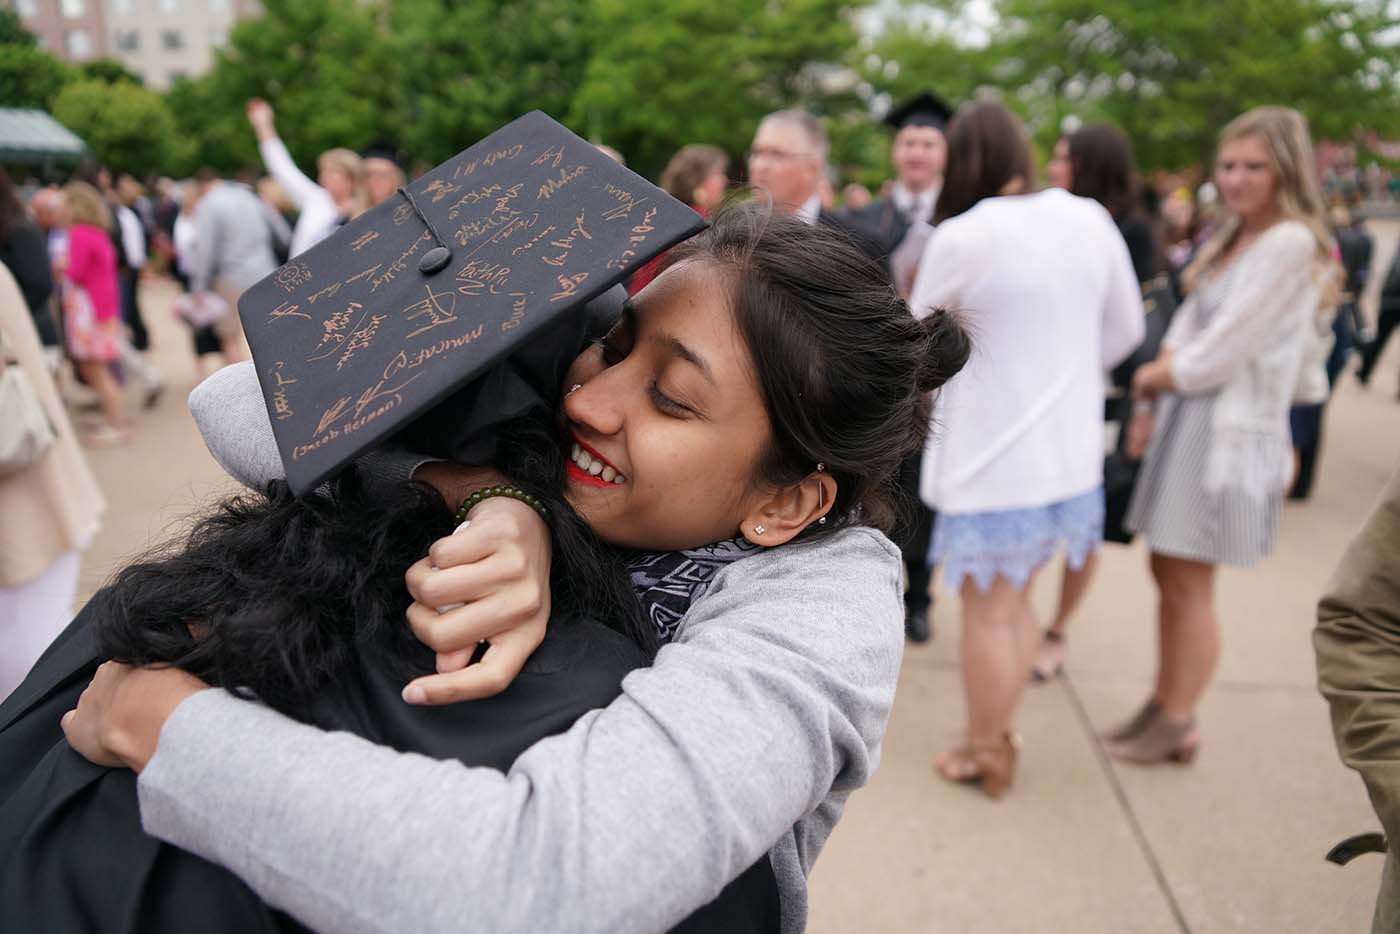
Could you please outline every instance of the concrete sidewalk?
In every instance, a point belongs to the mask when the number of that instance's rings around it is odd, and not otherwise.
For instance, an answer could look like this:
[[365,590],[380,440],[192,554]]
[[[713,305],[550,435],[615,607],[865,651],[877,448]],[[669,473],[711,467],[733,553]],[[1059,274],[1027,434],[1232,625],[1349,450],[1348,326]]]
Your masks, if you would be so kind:
[[[1345,376],[1328,415],[1326,448],[1312,502],[1287,508],[1279,552],[1259,568],[1221,574],[1224,662],[1202,710],[1203,752],[1194,767],[1133,768],[1106,761],[1093,732],[1131,713],[1147,694],[1154,665],[1153,593],[1142,548],[1107,548],[1096,583],[1070,633],[1067,673],[1059,682],[1029,690],[1018,725],[1025,742],[1017,786],[998,804],[935,778],[931,758],[958,735],[963,711],[958,670],[957,600],[940,593],[934,643],[909,650],[880,770],[871,787],[855,795],[811,878],[813,934],[857,932],[1191,932],[1348,933],[1366,931],[1382,861],[1368,855],[1344,870],[1323,862],[1324,852],[1340,838],[1376,827],[1359,779],[1338,764],[1323,703],[1315,691],[1310,637],[1314,605],[1336,561],[1400,457],[1400,407],[1394,395],[1400,352],[1393,347],[1368,392]],[[205,451],[183,404],[196,379],[186,330],[169,316],[170,285],[156,282],[144,288],[146,308],[170,390],[156,411],[136,414],[131,446],[89,451],[110,506],[102,531],[84,560],[83,599],[122,562],[178,530],[184,518],[232,487]],[[1041,574],[1036,602],[1047,613],[1057,596],[1058,568]],[[1399,224],[1378,225],[1377,270],[1384,270]]]

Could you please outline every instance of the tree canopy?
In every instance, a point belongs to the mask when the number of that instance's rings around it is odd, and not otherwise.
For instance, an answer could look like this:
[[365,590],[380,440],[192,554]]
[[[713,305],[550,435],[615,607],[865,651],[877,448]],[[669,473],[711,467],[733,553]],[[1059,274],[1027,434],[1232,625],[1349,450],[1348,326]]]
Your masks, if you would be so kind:
[[[1362,126],[1386,133],[1400,130],[1400,114],[1393,105],[1400,87],[1400,33],[1389,0],[1273,0],[1222,5],[1216,0],[1173,0],[1169,3],[1134,0],[991,0],[997,25],[984,44],[959,43],[955,30],[923,22],[912,12],[899,20],[879,42],[877,58],[898,63],[896,78],[872,73],[872,84],[897,94],[930,84],[959,99],[982,87],[996,88],[1028,119],[1042,142],[1050,142],[1066,116],[1118,124],[1134,139],[1139,160],[1148,168],[1208,163],[1218,131],[1234,116],[1255,105],[1278,104],[1296,107],[1308,117],[1315,137],[1347,140]],[[966,2],[940,4],[949,15],[962,12]]]
[[[264,97],[276,107],[279,129],[298,161],[309,165],[326,148],[392,141],[422,163],[435,164],[529,109],[543,109],[587,138],[619,148],[636,170],[654,177],[682,144],[709,141],[740,157],[761,115],[782,107],[803,106],[827,119],[835,162],[848,175],[875,185],[888,173],[888,137],[875,120],[881,105],[929,88],[955,102],[992,88],[1025,117],[1043,147],[1053,140],[1066,117],[1116,123],[1130,133],[1144,168],[1188,166],[1208,160],[1217,132],[1235,113],[1268,102],[1298,107],[1309,117],[1316,136],[1345,141],[1363,129],[1400,133],[1400,33],[1388,0],[1259,0],[1223,5],[1214,0],[744,0],[281,0],[263,0],[263,16],[238,23],[207,75],[177,82],[162,97],[142,92],[126,68],[106,60],[71,68],[37,47],[10,11],[0,9],[0,98],[8,105],[50,108],[88,141],[99,159],[149,158],[148,169],[187,173],[203,163],[227,170],[257,166],[256,145],[243,113],[248,98]],[[111,113],[140,114],[148,138],[174,124],[171,140],[140,145],[114,123]],[[967,28],[969,13],[983,17],[981,28]]]

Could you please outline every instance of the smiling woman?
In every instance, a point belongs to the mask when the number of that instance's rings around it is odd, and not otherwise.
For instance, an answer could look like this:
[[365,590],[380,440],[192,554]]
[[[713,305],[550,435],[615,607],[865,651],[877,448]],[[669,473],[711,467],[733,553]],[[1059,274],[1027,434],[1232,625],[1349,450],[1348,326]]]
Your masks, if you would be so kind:
[[[373,746],[367,739],[319,731],[172,672],[104,666],[64,728],[76,746],[96,761],[141,769],[142,826],[160,838],[233,869],[261,896],[315,929],[458,931],[466,916],[480,930],[666,930],[740,878],[740,916],[755,929],[801,931],[806,919],[805,877],[849,797],[873,772],[897,677],[903,635],[898,552],[877,529],[893,518],[894,469],[928,432],[929,394],[968,359],[968,340],[951,316],[915,320],[876,267],[837,236],[751,206],[720,214],[710,230],[685,246],[602,343],[583,349],[562,385],[564,435],[553,441],[572,464],[549,513],[576,514],[608,548],[624,550],[639,601],[665,643],[650,665],[627,676],[616,699],[499,769],[467,767]],[[474,649],[500,600],[483,582],[529,562],[496,560],[505,526],[486,533],[474,517],[471,529],[435,543],[408,574],[413,629],[440,657]],[[514,513],[532,550],[543,532],[537,514],[523,505]],[[483,668],[513,632],[492,623]],[[775,881],[782,917],[765,915],[764,876]],[[714,930],[740,930],[712,915]],[[296,863],[296,879],[274,868]]]

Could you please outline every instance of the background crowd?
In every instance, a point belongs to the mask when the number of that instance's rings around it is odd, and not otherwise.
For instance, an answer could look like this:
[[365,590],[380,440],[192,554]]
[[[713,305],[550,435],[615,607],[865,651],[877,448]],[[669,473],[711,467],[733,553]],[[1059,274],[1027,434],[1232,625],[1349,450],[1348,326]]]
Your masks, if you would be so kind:
[[[1025,120],[997,93],[976,93],[943,66],[937,94],[905,64],[907,99],[855,130],[822,99],[807,106],[776,106],[746,122],[706,123],[645,135],[585,95],[558,116],[589,114],[576,127],[704,216],[721,209],[726,198],[762,198],[776,210],[839,231],[878,264],[917,316],[945,306],[965,315],[975,335],[975,356],[939,398],[932,446],[900,470],[909,513],[896,537],[906,560],[906,635],[914,643],[929,641],[934,578],[960,597],[966,736],[936,760],[938,773],[1000,797],[1019,768],[1014,716],[1026,685],[1055,678],[1065,661],[1071,621],[1092,584],[1101,544],[1146,538],[1158,598],[1158,675],[1140,710],[1102,733],[1108,754],[1134,763],[1192,762],[1202,741],[1196,713],[1222,652],[1215,592],[1217,566],[1254,566],[1276,547],[1284,499],[1307,500],[1324,465],[1325,411],[1336,382],[1349,377],[1400,394],[1400,375],[1376,371],[1400,318],[1400,262],[1376,269],[1365,213],[1400,193],[1391,171],[1345,147],[1324,153],[1298,110],[1242,107],[1170,146],[1132,121]],[[86,163],[63,175],[0,171],[0,253],[29,315],[3,318],[5,332],[29,326],[42,355],[12,353],[35,384],[60,438],[43,471],[0,478],[4,541],[39,541],[19,563],[0,547],[0,620],[26,618],[25,638],[0,666],[1,698],[70,616],[81,555],[99,525],[104,502],[81,447],[139,444],[142,412],[164,404],[165,378],[152,362],[141,284],[170,276],[183,292],[175,304],[201,372],[249,357],[235,310],[242,292],[494,125],[428,138],[416,127],[359,124],[342,133],[277,118],[284,103],[251,95],[201,116],[209,128],[192,153],[119,168]],[[249,85],[247,56],[180,94],[218,101]],[[1066,558],[1054,615],[1040,621],[1029,597],[1036,577],[1060,553]],[[1377,319],[1362,314],[1359,296],[1373,277],[1382,277]],[[912,34],[909,27],[886,38],[880,72]],[[635,294],[658,274],[660,257],[626,283]],[[395,16],[401,42],[420,27],[410,11]],[[1210,138],[1198,164],[1166,163]],[[1032,24],[1040,14],[1009,4]],[[306,106],[289,92],[288,110]]]

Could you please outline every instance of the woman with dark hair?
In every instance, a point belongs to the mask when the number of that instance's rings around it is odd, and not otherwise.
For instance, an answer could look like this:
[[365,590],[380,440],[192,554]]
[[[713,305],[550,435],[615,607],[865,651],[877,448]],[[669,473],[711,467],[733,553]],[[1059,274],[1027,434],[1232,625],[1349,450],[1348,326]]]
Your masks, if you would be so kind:
[[1153,279],[1159,271],[1158,249],[1149,223],[1143,213],[1141,185],[1130,142],[1123,132],[1110,124],[1088,125],[1057,141],[1047,167],[1048,181],[1076,195],[1096,200],[1109,211],[1125,240],[1139,282],[1145,283]]
[[[141,770],[142,822],[154,835],[232,868],[262,896],[314,928],[343,930],[457,930],[467,914],[481,930],[659,930],[684,917],[757,860],[777,877],[783,931],[801,931],[806,920],[805,876],[850,794],[872,771],[897,678],[903,623],[898,550],[877,530],[893,521],[893,478],[902,456],[921,445],[929,424],[929,394],[962,366],[970,346],[954,319],[941,313],[917,322],[873,265],[841,238],[751,205],[720,213],[710,230],[672,252],[669,266],[630,306],[607,335],[573,361],[562,397],[563,498],[595,535],[623,554],[661,648],[650,667],[629,674],[616,701],[514,759],[508,774],[406,755],[290,721],[176,671],[103,666],[64,729],[77,748],[98,761]],[[461,564],[460,549],[484,545],[470,530],[435,545],[409,575],[415,628],[441,656],[476,644],[491,559]],[[474,602],[441,615],[432,609],[465,598]]]
[[[1127,247],[1138,281],[1145,291],[1160,272],[1159,254],[1151,226],[1142,211],[1141,190],[1130,142],[1122,132],[1111,125],[1089,125],[1057,141],[1047,168],[1050,183],[1081,197],[1094,199],[1110,212]],[[1043,634],[1032,670],[1033,679],[1044,682],[1060,672],[1065,656],[1065,630],[1089,587],[1097,565],[1097,554],[1090,554],[1082,568],[1065,567],[1055,616]],[[1156,355],[1150,336],[1145,348],[1113,370],[1114,385],[1125,394],[1111,404],[1109,420],[1119,425],[1121,450],[1131,405],[1125,393],[1131,385],[1132,371],[1138,358]],[[1169,321],[1171,307],[1154,307],[1152,312],[1165,320],[1152,320],[1149,332],[1159,339]]]
[[[662,173],[658,182],[661,188],[705,217],[718,208],[724,197],[728,181],[729,158],[719,147],[706,144],[688,144],[674,155]],[[634,295],[652,281],[663,267],[666,258],[664,253],[645,264],[632,278],[628,286],[629,293]]]
[[1142,304],[1127,252],[1110,214],[1096,202],[1052,188],[1035,193],[1030,149],[1022,123],[999,103],[982,101],[961,108],[949,129],[948,173],[937,207],[938,224],[922,258],[910,304],[916,315],[943,306],[965,310],[978,345],[968,364],[939,398],[940,443],[927,450],[921,476],[922,499],[936,512],[930,563],[943,568],[945,585],[961,594],[963,610],[962,665],[968,720],[965,740],[939,756],[935,767],[945,779],[978,782],[987,795],[998,797],[1012,782],[1017,758],[1011,722],[1031,669],[1039,632],[1029,595],[1036,572],[1063,547],[1070,567],[1082,568],[1101,540],[1104,510],[1101,430],[1106,370],[1124,357],[1143,339]]
[[11,272],[22,293],[43,347],[56,349],[59,345],[57,327],[49,304],[53,289],[52,272],[45,237],[28,216],[7,172],[0,167],[0,260]]

